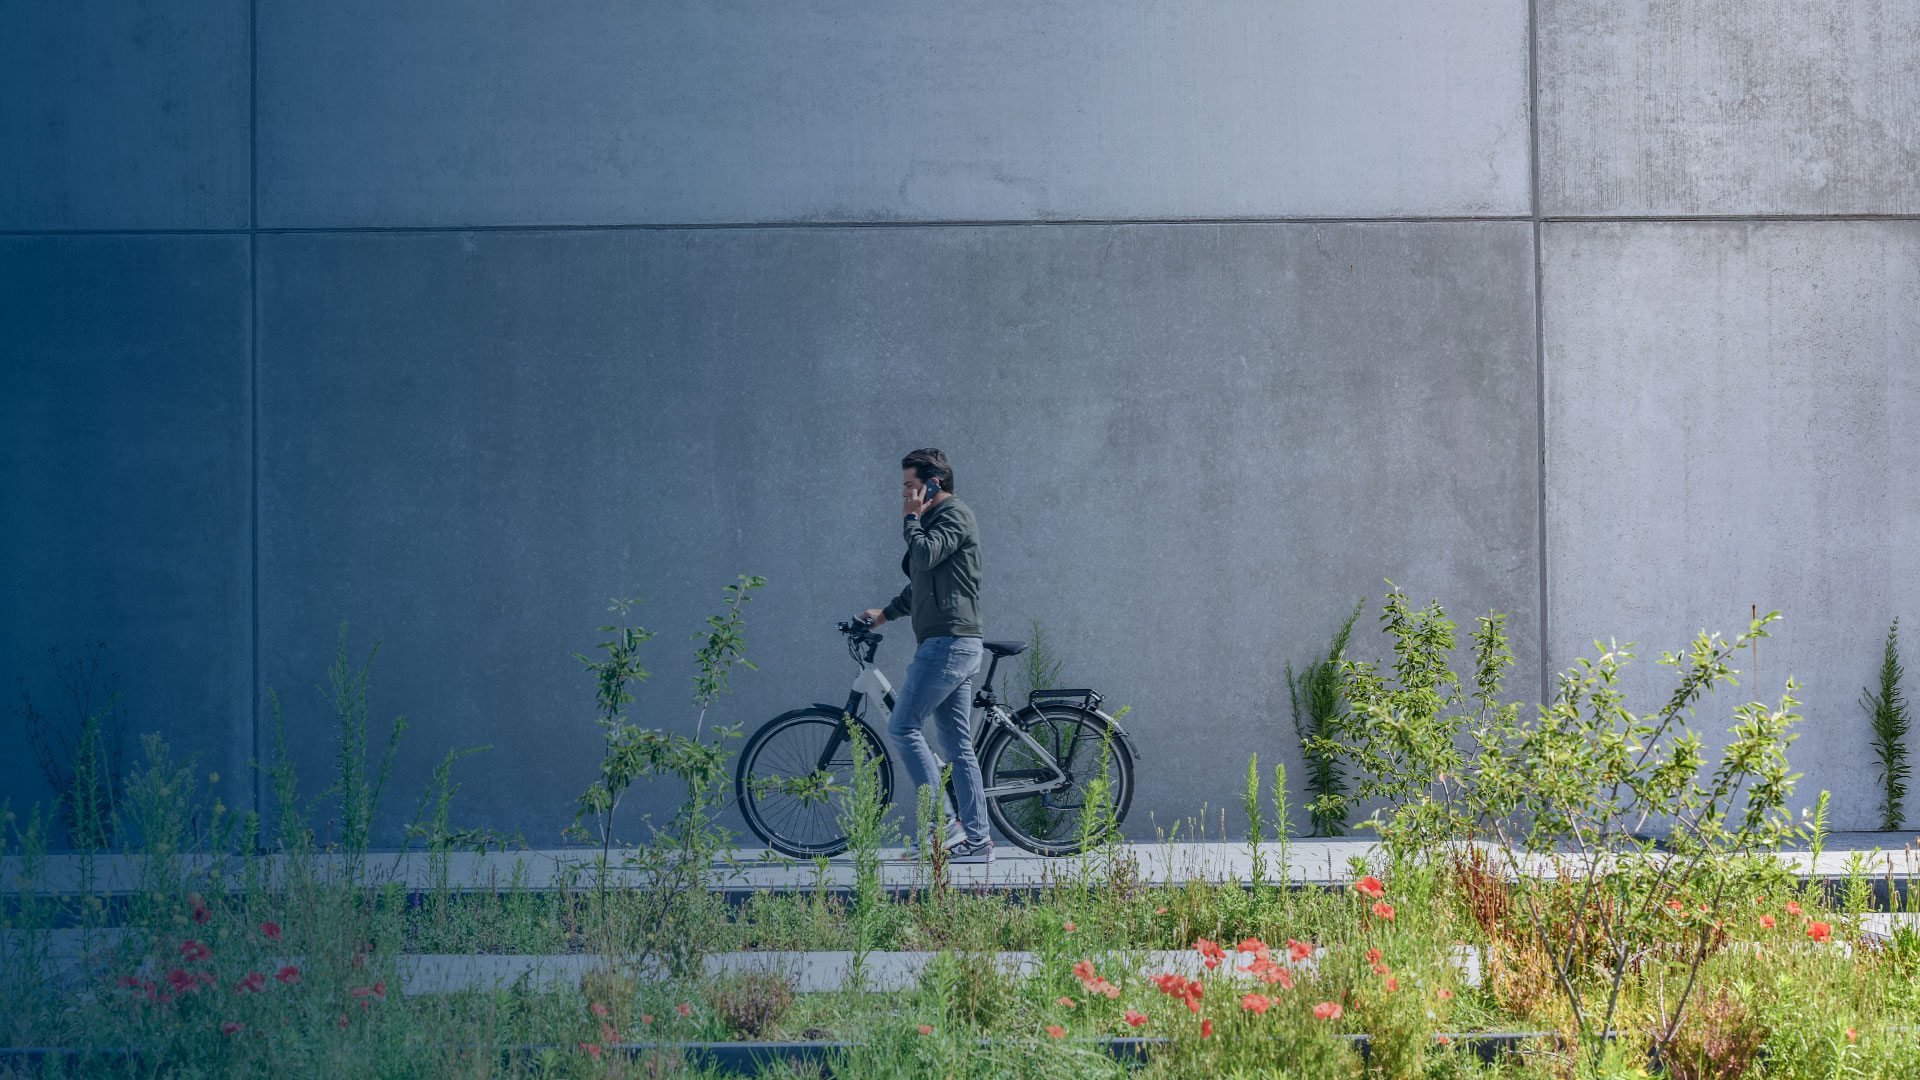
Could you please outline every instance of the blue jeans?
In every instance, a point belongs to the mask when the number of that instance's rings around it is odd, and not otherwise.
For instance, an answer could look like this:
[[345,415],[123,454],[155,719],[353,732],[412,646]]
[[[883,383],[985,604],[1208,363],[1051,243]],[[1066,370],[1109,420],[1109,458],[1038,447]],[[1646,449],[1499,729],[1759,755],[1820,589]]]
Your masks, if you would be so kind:
[[[981,774],[970,736],[973,684],[984,651],[980,637],[934,637],[920,643],[909,666],[887,729],[916,788],[939,784],[942,759],[953,766],[952,779],[958,819],[970,841],[989,838]],[[938,748],[939,758],[921,728],[927,726]]]

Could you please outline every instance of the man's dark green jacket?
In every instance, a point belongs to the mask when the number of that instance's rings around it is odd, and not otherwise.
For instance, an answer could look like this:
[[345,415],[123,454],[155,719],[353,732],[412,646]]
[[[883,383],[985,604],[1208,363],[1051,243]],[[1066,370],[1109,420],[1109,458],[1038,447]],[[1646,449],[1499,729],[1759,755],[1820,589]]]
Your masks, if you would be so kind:
[[971,509],[952,495],[924,512],[920,519],[904,518],[903,531],[908,546],[901,567],[909,579],[906,588],[882,610],[890,622],[910,612],[916,643],[935,637],[983,637],[979,606],[979,595],[982,576],[978,528]]

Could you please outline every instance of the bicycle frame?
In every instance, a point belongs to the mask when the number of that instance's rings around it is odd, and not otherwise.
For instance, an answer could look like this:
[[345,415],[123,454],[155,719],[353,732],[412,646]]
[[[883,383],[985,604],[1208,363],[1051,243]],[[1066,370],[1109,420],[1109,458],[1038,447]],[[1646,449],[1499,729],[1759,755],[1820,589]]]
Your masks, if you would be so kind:
[[[985,788],[983,797],[1003,797],[1011,795],[1042,794],[1059,789],[1070,779],[1053,756],[1016,722],[1005,705],[990,697],[984,686],[975,692],[969,727],[969,736],[977,753],[995,728],[1005,728],[1029,748],[1051,772],[1052,776],[1026,783]],[[860,669],[852,684],[846,704],[842,710],[843,716],[861,717],[866,701],[879,701],[890,715],[896,704],[893,686],[873,660],[878,641],[870,635],[864,657],[858,640],[851,643],[851,650]],[[831,772],[830,764],[847,737],[848,727],[842,725],[823,748],[816,769]],[[987,722],[976,726],[972,716],[983,713]],[[986,686],[990,687],[997,656],[988,671]]]

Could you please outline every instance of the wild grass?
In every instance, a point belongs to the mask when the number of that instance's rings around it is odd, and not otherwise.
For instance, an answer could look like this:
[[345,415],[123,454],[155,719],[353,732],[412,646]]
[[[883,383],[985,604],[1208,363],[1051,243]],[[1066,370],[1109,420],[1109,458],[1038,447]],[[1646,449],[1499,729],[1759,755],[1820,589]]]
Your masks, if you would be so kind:
[[[1450,633],[1437,612],[1393,603],[1390,622],[1417,646],[1358,693],[1368,723],[1391,727],[1427,707],[1433,729],[1400,733],[1417,761],[1398,796],[1410,819],[1383,818],[1389,845],[1356,845],[1351,886],[1296,889],[1201,877],[1146,881],[1135,848],[1112,836],[1099,777],[1090,778],[1087,852],[1062,861],[1043,887],[1019,894],[965,893],[930,859],[915,890],[881,888],[877,850],[888,838],[870,774],[852,792],[854,889],[830,889],[824,864],[810,886],[727,900],[716,877],[669,894],[622,884],[584,852],[588,873],[534,884],[526,855],[495,856],[499,877],[459,879],[451,855],[501,843],[452,826],[457,756],[438,770],[414,813],[430,871],[416,889],[397,881],[362,817],[321,842],[307,823],[316,811],[367,806],[384,766],[369,752],[365,667],[339,666],[340,776],[326,800],[303,801],[284,749],[263,766],[277,807],[270,824],[221,808],[196,764],[151,738],[115,798],[124,820],[113,841],[65,857],[95,869],[55,883],[49,812],[6,808],[0,844],[10,882],[0,912],[0,1041],[70,1050],[30,1076],[692,1076],[678,1043],[748,1039],[844,1041],[826,1067],[852,1077],[1632,1077],[1657,1064],[1677,1077],[1894,1077],[1920,1071],[1920,932],[1866,933],[1874,880],[1864,861],[1835,890],[1796,881],[1771,854],[1770,835],[1747,834],[1744,847],[1709,841],[1738,829],[1676,795],[1691,847],[1612,846],[1602,862],[1556,856],[1530,873],[1442,828],[1474,816],[1453,769],[1490,786],[1430,736],[1461,715],[1531,740],[1520,764],[1539,770],[1567,748],[1489,703],[1495,686],[1478,680],[1454,701],[1429,660]],[[415,956],[447,953],[586,954],[591,973],[575,981],[409,992]],[[714,953],[756,950],[849,951],[866,960],[867,978],[803,993],[781,972],[720,974],[702,961]],[[1288,875],[1284,770],[1268,792],[1253,760],[1244,785],[1250,852],[1276,880]],[[1786,710],[1741,706],[1748,770],[1767,791]],[[1489,1063],[1462,1042],[1463,1032],[1541,1032]],[[934,954],[906,985],[885,981],[878,953]],[[1144,1063],[1116,1062],[1104,1039],[1158,1036]],[[1501,668],[1497,621],[1484,621],[1475,645],[1482,672]],[[1574,712],[1570,692],[1558,721],[1591,734],[1608,713]],[[1388,754],[1356,723],[1347,739],[1377,763]],[[684,942],[670,963],[652,939],[665,925]],[[1607,1033],[1582,1017],[1595,1001],[1611,1001]],[[768,1076],[819,1075],[805,1063],[768,1066]],[[134,877],[107,880],[105,855],[119,855]],[[661,842],[676,846],[705,826],[689,820]],[[1699,655],[1708,676],[1739,646]],[[1607,777],[1606,757],[1568,761]],[[1811,840],[1824,842],[1824,801]],[[1589,804],[1590,822],[1618,816]]]

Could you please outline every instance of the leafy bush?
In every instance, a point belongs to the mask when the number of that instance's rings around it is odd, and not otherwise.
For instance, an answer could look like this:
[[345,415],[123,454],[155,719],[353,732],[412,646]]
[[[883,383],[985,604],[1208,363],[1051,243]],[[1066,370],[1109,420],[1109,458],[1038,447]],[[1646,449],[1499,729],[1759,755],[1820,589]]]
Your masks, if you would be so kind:
[[1336,735],[1346,715],[1347,707],[1341,684],[1341,667],[1353,625],[1367,604],[1364,596],[1333,636],[1326,657],[1309,662],[1297,678],[1290,663],[1285,667],[1293,724],[1306,766],[1307,805],[1316,836],[1336,836],[1345,834],[1349,808],[1347,800],[1349,785],[1339,762],[1343,751]]
[[1862,705],[1868,715],[1873,735],[1873,748],[1880,767],[1884,791],[1882,828],[1889,830],[1901,829],[1904,823],[1904,804],[1911,767],[1908,762],[1907,746],[1911,724],[1901,686],[1904,670],[1899,657],[1896,617],[1889,630],[1884,644],[1877,689],[1862,690]]

